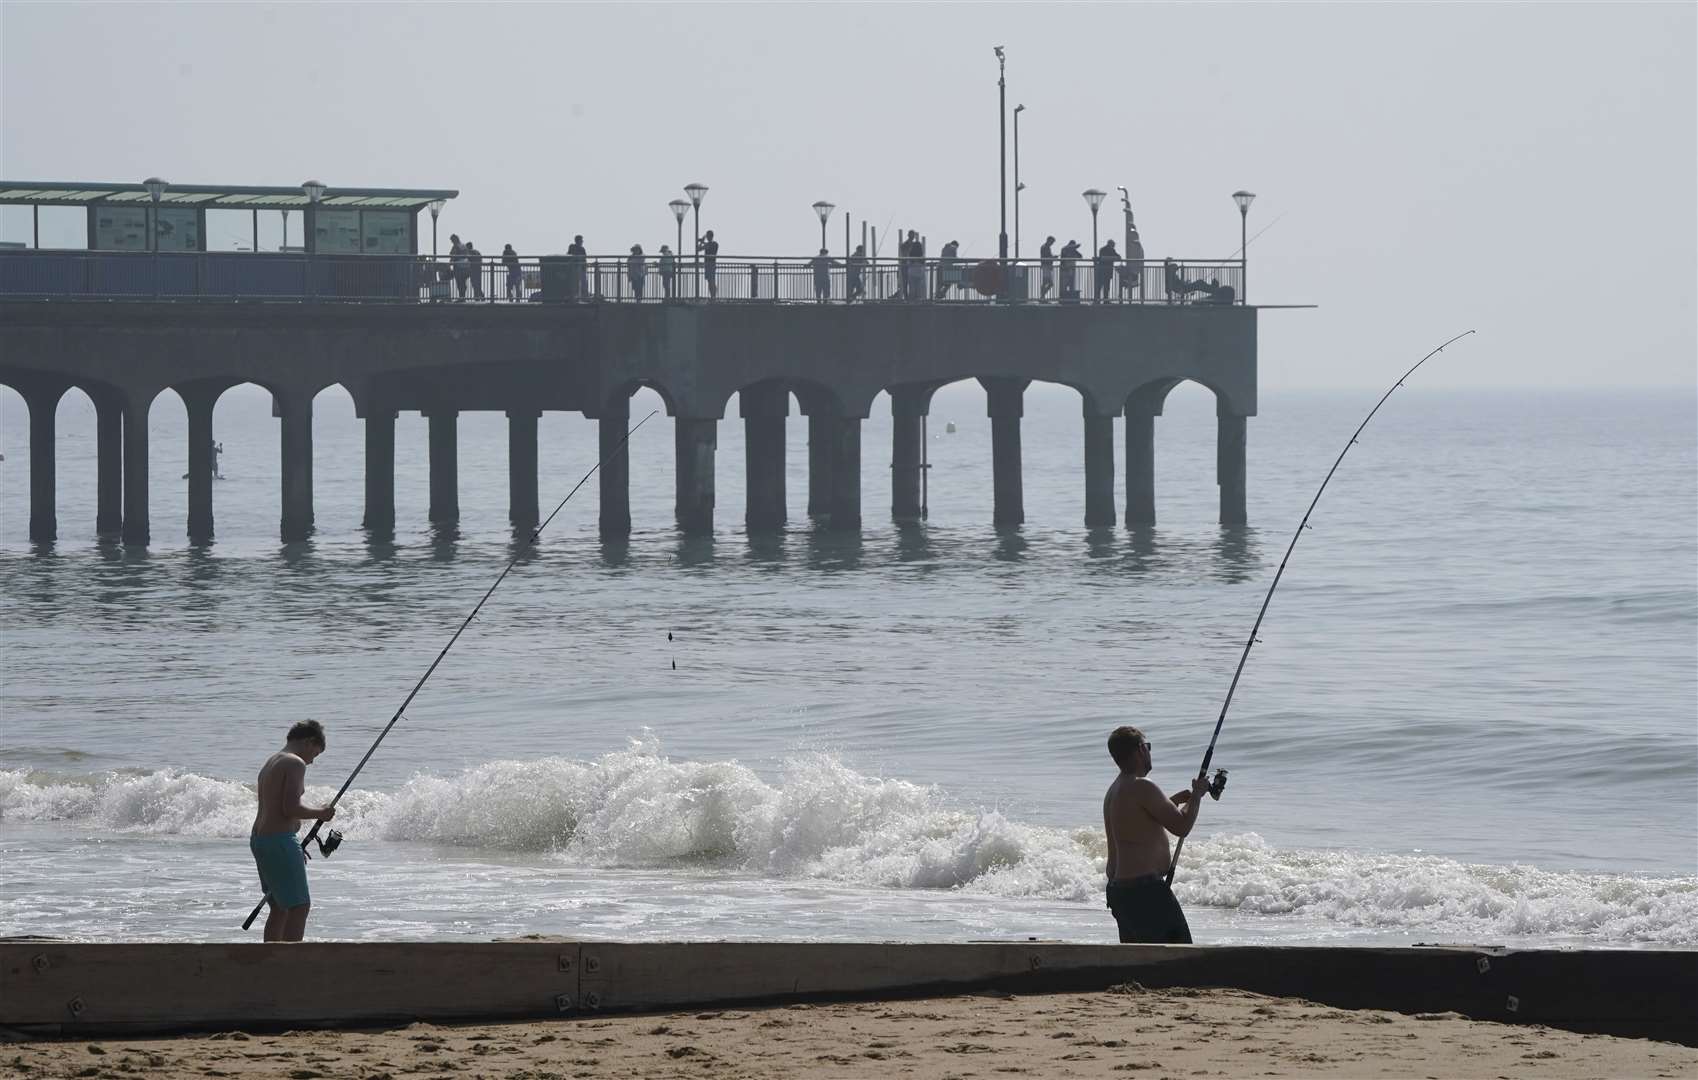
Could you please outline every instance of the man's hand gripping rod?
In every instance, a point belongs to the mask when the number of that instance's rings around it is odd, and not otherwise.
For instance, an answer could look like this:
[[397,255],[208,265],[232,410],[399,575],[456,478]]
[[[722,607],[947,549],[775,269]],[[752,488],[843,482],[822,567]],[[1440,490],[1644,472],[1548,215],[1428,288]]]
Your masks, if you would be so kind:
[[[1350,448],[1355,445],[1361,433],[1393,392],[1403,386],[1405,380],[1428,360],[1458,340],[1476,332],[1471,329],[1448,340],[1421,358],[1383,395],[1354,432],[1326,475],[1294,533],[1261,606],[1237,665],[1199,771],[1198,779],[1206,778],[1225,717],[1252,647],[1258,642],[1257,633],[1298,539],[1308,526],[1309,519],[1322,494]],[[1171,885],[1175,875],[1185,838],[1179,837],[1165,881]],[[1211,785],[1211,793],[1217,800],[1225,785],[1225,770],[1221,770]]]
[[[506,566],[459,626],[368,749],[328,805],[334,808],[352,784],[388,733],[403,716],[407,708],[490,597],[517,564],[520,557],[516,555]],[[543,522],[533,530],[528,542],[534,543],[546,528],[582,486],[613,456],[623,451],[631,435],[656,414],[655,409],[627,431],[616,446],[581,478]],[[341,844],[341,833],[333,829],[324,840],[319,841],[321,855],[328,856]],[[323,822],[317,820],[301,843],[303,857],[310,858],[309,847],[317,838]],[[249,929],[271,897],[267,892],[242,924],[244,930]]]

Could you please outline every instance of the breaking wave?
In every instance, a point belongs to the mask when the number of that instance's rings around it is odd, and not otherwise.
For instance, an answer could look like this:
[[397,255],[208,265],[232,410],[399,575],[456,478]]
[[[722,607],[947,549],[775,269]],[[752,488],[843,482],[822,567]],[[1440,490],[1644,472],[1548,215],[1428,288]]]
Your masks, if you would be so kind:
[[[417,775],[393,793],[353,791],[340,803],[337,823],[349,836],[542,853],[574,865],[610,868],[698,868],[786,878],[814,878],[873,888],[952,889],[1001,898],[1099,902],[1104,866],[1103,840],[1093,828],[1073,831],[1015,821],[999,812],[955,805],[939,789],[859,774],[828,754],[791,757],[767,780],[739,762],[672,762],[651,739],[589,762],[560,758],[487,762],[451,776]],[[1254,834],[1201,836],[1187,847],[1186,872],[1176,889],[1183,902],[1255,916],[1301,916],[1351,928],[1428,932],[1454,939],[1496,936],[1574,937],[1598,943],[1698,947],[1698,877],[1649,877],[1463,863],[1438,857],[1274,848]],[[252,788],[245,784],[174,771],[124,771],[85,776],[0,769],[0,822],[60,822],[119,832],[208,837],[242,837],[252,824]],[[308,799],[327,799],[334,789],[312,788]]]

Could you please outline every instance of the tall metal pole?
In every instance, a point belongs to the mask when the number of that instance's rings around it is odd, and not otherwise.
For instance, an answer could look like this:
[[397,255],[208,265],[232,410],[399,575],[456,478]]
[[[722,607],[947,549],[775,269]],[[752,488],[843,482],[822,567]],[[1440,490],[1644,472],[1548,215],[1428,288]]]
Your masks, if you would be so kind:
[[1098,251],[1098,223],[1099,207],[1093,205],[1091,209],[1093,226],[1091,251],[1093,260],[1095,259]]
[[1241,267],[1241,303],[1247,304],[1247,216],[1248,204],[1240,205],[1241,217],[1241,247],[1240,251]]
[[1006,262],[1009,252],[1009,241],[1007,227],[1007,144],[1005,58],[1003,46],[993,47],[999,63],[999,166],[1000,202],[999,258],[1003,261],[1003,274],[1006,279]]
[[694,229],[695,253],[692,261],[694,270],[694,291],[695,295],[699,300],[701,288],[700,282],[701,234],[699,216],[700,201],[693,200],[693,221]]
[[1022,188],[1020,181],[1020,170],[1019,137],[1020,115],[1025,109],[1024,104],[1017,104],[1014,113],[1014,158],[1015,202],[1014,259],[1019,260],[1020,242],[1020,196]]

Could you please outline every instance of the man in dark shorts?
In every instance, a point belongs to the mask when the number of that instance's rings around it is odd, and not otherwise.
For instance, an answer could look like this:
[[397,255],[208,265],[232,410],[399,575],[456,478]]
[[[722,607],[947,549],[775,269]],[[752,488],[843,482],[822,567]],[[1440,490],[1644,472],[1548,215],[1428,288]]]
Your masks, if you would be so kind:
[[1207,778],[1194,778],[1190,790],[1167,796],[1148,776],[1152,764],[1150,743],[1138,729],[1124,725],[1111,732],[1107,747],[1120,772],[1105,796],[1103,808],[1107,847],[1107,904],[1115,916],[1121,943],[1192,943],[1185,916],[1165,880],[1172,858],[1167,833],[1183,838],[1192,831],[1201,808],[1201,796],[1209,790]]
[[330,821],[335,816],[334,806],[314,807],[303,804],[305,769],[327,748],[324,730],[318,720],[304,720],[293,725],[287,734],[285,747],[271,755],[258,774],[256,785],[258,806],[250,837],[250,846],[270,910],[265,926],[264,941],[294,942],[302,940],[310,905],[305,866],[305,854],[296,835],[302,818]]

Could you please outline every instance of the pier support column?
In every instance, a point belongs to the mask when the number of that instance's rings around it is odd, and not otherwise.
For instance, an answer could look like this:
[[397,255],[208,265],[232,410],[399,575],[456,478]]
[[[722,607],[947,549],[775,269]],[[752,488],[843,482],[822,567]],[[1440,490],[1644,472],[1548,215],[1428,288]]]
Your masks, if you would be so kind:
[[393,535],[395,520],[395,501],[394,470],[396,412],[388,407],[372,405],[364,418],[365,456],[365,509],[362,525],[370,533],[381,536]]
[[622,443],[626,436],[629,422],[629,399],[627,398],[605,408],[597,419],[600,457],[599,482],[599,531],[602,538],[624,538],[631,532],[629,500],[629,442]]
[[781,383],[764,383],[739,391],[740,410],[745,426],[747,498],[745,524],[749,533],[780,531],[787,524],[786,474],[786,431],[789,397],[788,389]]
[[714,419],[677,417],[675,421],[675,521],[685,534],[711,534],[713,530],[715,462],[718,420]]
[[933,387],[918,388],[897,388],[890,391],[893,424],[891,477],[892,487],[892,518],[899,523],[914,523],[924,519],[923,478],[925,467],[924,426]]
[[1088,528],[1111,527],[1116,524],[1114,485],[1114,443],[1113,416],[1093,415],[1088,406],[1084,415],[1084,445],[1086,496],[1085,524]]
[[457,410],[438,410],[426,414],[428,423],[429,495],[428,517],[433,524],[455,525],[459,519],[457,472]]
[[1129,405],[1125,414],[1127,507],[1125,521],[1128,527],[1153,526],[1156,522],[1154,468],[1154,433],[1155,413],[1136,410]]
[[151,390],[125,392],[123,399],[123,501],[122,540],[126,545],[145,546],[150,540],[148,482],[148,415],[154,394]]
[[819,519],[830,516],[832,501],[832,487],[833,429],[837,418],[816,410],[808,414],[809,483],[807,512],[810,518]]
[[832,430],[831,447],[831,497],[828,527],[833,531],[859,531],[862,525],[861,506],[861,438],[863,417],[832,417],[829,421]]
[[98,536],[112,536],[121,534],[123,522],[123,423],[124,409],[121,397],[111,390],[89,390],[96,408],[97,446],[97,513],[95,526]]
[[1021,451],[1021,419],[1023,415],[1023,393],[1031,380],[1011,378],[979,378],[987,394],[987,412],[992,424],[993,489],[993,522],[997,527],[1016,526],[1024,523]]
[[1246,491],[1246,459],[1247,425],[1245,416],[1217,413],[1217,483],[1219,487],[1220,524],[1236,526],[1247,524]]
[[66,386],[30,390],[24,395],[28,406],[30,438],[30,504],[29,537],[32,542],[50,542],[56,539],[56,411]]
[[314,525],[313,490],[312,396],[309,390],[291,393],[279,392],[275,394],[275,408],[281,423],[282,506],[280,537],[285,544],[310,538]]
[[221,384],[190,383],[175,387],[186,408],[188,435],[188,501],[187,534],[191,542],[202,543],[210,541],[214,535],[213,489],[214,471],[212,448],[214,441],[213,416],[216,402],[225,387]]
[[509,453],[510,523],[515,530],[534,530],[540,521],[538,485],[538,423],[541,411],[523,410],[509,410],[506,414],[509,420]]

